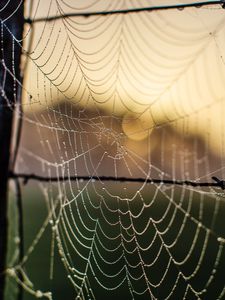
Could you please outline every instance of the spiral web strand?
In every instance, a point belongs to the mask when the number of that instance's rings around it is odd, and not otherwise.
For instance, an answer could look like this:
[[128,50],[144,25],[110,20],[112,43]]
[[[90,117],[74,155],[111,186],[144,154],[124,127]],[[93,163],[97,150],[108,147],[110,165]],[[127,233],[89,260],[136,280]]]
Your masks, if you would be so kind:
[[[25,25],[24,41],[19,41],[11,34],[12,41],[22,47],[24,67],[23,104],[17,104],[17,118],[22,119],[23,127],[15,169],[15,173],[36,174],[50,178],[49,182],[19,182],[24,202],[44,200],[45,213],[36,231],[26,243],[23,258],[15,250],[9,259],[7,274],[24,288],[24,299],[42,298],[61,299],[55,291],[54,282],[57,259],[63,267],[60,280],[67,283],[72,296],[75,300],[100,299],[107,297],[123,299],[225,299],[225,289],[223,271],[225,264],[225,232],[221,221],[225,212],[224,193],[220,188],[164,185],[163,180],[169,179],[176,180],[210,181],[212,175],[224,179],[225,162],[224,135],[225,63],[224,50],[225,14],[220,4],[204,7],[179,10],[83,17],[71,17]],[[150,1],[127,0],[121,1],[102,1],[37,0],[27,4],[28,17],[32,20],[54,16],[62,16],[68,13],[115,10],[148,6]],[[48,267],[38,276],[47,278],[48,286],[34,281],[32,273],[32,258],[48,234],[48,248],[41,256],[48,256]],[[15,84],[20,84],[13,70],[13,54],[12,50],[12,67],[2,64],[6,73],[14,79]],[[121,177],[144,178],[143,182],[121,182],[115,180]],[[11,32],[5,23],[1,21],[1,40],[3,45],[5,31]],[[112,176],[115,181],[96,180],[102,176]],[[163,183],[147,183],[149,178],[161,179]],[[166,1],[151,1],[152,5],[167,5]],[[88,180],[74,179],[74,176],[88,176]],[[14,241],[17,245],[21,242],[14,231]],[[0,88],[4,96],[4,84]]]

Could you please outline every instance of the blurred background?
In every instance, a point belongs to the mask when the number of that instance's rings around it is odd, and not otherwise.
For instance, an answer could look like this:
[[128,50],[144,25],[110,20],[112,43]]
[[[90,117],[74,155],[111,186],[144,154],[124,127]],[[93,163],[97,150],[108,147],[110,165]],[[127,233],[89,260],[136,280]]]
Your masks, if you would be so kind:
[[[26,16],[37,22],[25,26],[23,42],[24,56],[21,63],[24,79],[22,102],[23,115],[17,114],[18,121],[22,119],[22,131],[15,172],[59,179],[43,183],[30,180],[22,187],[24,222],[24,258],[19,262],[13,244],[18,244],[16,224],[15,197],[12,192],[10,215],[12,220],[9,265],[22,274],[24,283],[23,300],[42,296],[50,299],[48,292],[52,293],[54,299],[115,299],[224,299],[224,286],[223,271],[224,265],[223,236],[224,194],[221,189],[180,187],[142,183],[119,182],[118,177],[150,179],[192,180],[198,182],[211,182],[214,175],[223,180],[225,167],[224,129],[225,95],[224,10],[221,5],[198,6],[191,8],[122,14],[68,17],[64,19],[65,14],[115,10],[161,5],[172,5],[171,1],[160,0],[150,1],[127,0],[121,1],[70,0],[46,1],[26,1]],[[18,274],[10,280],[6,299],[15,299],[17,280]],[[112,176],[115,181],[91,180],[93,176]],[[89,176],[90,180],[70,180],[75,176]],[[57,20],[45,21],[52,16],[59,16]],[[185,2],[173,0],[173,4],[181,4]],[[188,0],[184,3],[194,3]]]

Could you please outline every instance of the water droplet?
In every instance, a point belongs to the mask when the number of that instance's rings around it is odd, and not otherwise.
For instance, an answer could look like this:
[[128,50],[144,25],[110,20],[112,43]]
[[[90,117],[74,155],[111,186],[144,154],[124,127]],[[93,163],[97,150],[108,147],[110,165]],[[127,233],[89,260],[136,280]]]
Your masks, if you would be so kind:
[[36,297],[38,298],[42,298],[43,297],[43,293],[39,290],[37,290],[35,294]]
[[14,238],[14,240],[15,244],[19,244],[20,242],[20,238],[18,236]]

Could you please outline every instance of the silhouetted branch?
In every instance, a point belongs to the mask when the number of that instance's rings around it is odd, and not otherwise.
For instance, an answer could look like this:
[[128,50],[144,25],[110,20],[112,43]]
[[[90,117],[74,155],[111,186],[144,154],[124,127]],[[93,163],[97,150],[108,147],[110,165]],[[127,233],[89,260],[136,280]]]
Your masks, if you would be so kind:
[[[22,40],[23,33],[24,17],[23,11],[24,5],[24,1],[17,0],[13,1],[1,0],[0,18],[1,22],[1,28],[0,73],[0,135],[1,146],[0,147],[0,299],[4,299],[4,292],[6,279],[7,257],[8,227],[8,220],[7,216],[8,210],[8,173],[10,160],[12,159],[11,152],[11,141],[13,134],[13,130],[14,110],[16,102],[20,96],[18,85],[18,81],[20,84],[20,69],[21,47],[16,43],[13,42],[16,40]],[[6,69],[10,71],[6,73]],[[14,75],[12,77],[10,73]]]

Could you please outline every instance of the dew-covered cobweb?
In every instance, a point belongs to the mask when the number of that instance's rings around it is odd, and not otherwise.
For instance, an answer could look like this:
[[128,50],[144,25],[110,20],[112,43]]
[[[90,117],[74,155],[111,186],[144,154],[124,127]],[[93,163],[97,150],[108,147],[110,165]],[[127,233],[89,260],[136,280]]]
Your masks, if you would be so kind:
[[[15,299],[17,284],[23,288],[23,299],[45,298],[50,299],[74,299],[78,300],[105,299],[225,299],[224,194],[222,188],[164,184],[164,180],[190,180],[194,182],[212,182],[212,175],[222,180],[225,176],[225,83],[225,12],[221,5],[215,5],[164,11],[140,12],[123,14],[84,16],[60,18],[69,13],[107,11],[168,4],[173,1],[107,0],[52,0],[42,1],[27,1],[25,15],[33,20],[53,16],[60,17],[51,21],[42,20],[25,26],[23,41],[17,41],[12,34],[12,41],[22,47],[23,55],[21,65],[24,76],[22,91],[22,104],[17,104],[17,121],[22,120],[23,125],[15,169],[15,174],[35,174],[44,180],[19,180],[23,202],[24,253],[22,258],[18,249],[21,242],[16,227],[12,224],[10,239],[14,245],[8,258],[9,299]],[[11,184],[11,201],[14,208],[14,185]],[[16,209],[12,208],[11,223],[15,222]],[[17,81],[13,73],[5,65],[5,70]],[[1,22],[3,41],[6,25]],[[159,183],[148,183],[149,179],[159,179]],[[173,0],[174,5],[183,2]],[[130,182],[130,178],[142,180]]]

